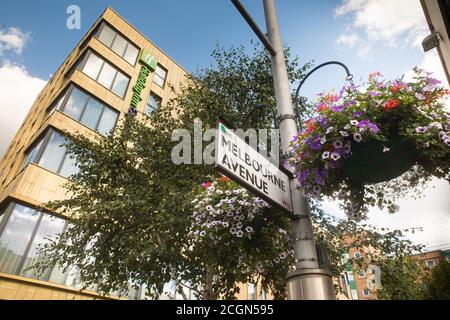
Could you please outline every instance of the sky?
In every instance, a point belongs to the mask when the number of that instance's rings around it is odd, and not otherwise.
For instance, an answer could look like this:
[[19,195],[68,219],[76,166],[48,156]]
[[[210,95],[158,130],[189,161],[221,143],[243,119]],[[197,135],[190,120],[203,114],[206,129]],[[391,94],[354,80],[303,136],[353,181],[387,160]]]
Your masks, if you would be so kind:
[[[106,7],[110,6],[137,28],[189,72],[208,66],[212,63],[210,53],[217,44],[224,47],[243,45],[250,49],[250,41],[256,37],[231,3],[227,0],[103,1],[45,0],[2,1],[0,13],[0,156],[5,151],[37,95],[51,76]],[[420,42],[429,32],[419,0],[277,0],[277,6],[282,39],[300,59],[301,63],[312,62],[317,64],[330,60],[339,60],[347,65],[357,81],[363,81],[371,71],[381,71],[388,80],[408,73],[416,65],[434,73],[435,77],[446,83],[442,67],[434,50],[424,54]],[[400,201],[400,212],[390,215],[377,209],[370,210],[369,221],[379,226],[394,228],[423,227],[424,231],[408,236],[413,240],[432,248],[444,245],[450,246],[450,185],[443,181],[434,181],[421,200],[406,198]],[[301,94],[313,100],[318,92],[340,88],[345,82],[345,73],[340,67],[330,66],[316,73],[303,87]],[[264,15],[262,1],[241,0],[261,28],[265,30]],[[67,15],[66,10],[69,5],[79,5],[81,12],[81,29],[71,29],[66,28]],[[327,212],[344,217],[334,202],[325,202]]]

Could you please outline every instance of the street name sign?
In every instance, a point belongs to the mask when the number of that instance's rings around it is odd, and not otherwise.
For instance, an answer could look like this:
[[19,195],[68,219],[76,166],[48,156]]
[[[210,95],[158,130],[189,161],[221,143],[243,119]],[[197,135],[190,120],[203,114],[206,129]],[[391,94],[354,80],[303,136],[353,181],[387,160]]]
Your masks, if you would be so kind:
[[248,189],[268,202],[292,214],[292,205],[289,181],[288,175],[281,170],[247,143],[240,137],[234,133],[232,129],[219,119],[216,137],[215,159],[216,169],[229,177],[236,182]]

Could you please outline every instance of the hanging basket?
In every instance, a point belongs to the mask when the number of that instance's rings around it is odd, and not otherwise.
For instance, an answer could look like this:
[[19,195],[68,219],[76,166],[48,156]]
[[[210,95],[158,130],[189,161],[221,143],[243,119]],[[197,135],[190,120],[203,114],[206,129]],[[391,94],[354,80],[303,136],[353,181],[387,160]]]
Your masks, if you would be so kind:
[[352,156],[344,160],[343,167],[344,174],[350,181],[362,184],[373,184],[388,181],[400,176],[409,170],[417,161],[417,152],[413,144],[406,140],[398,136],[391,136],[386,143],[378,140],[372,139],[364,142],[352,144]]
[[[378,73],[370,74],[365,90],[359,90],[354,86],[346,86],[337,94],[320,94],[312,117],[304,123],[302,130],[291,141],[291,157],[288,162],[300,184],[307,194],[320,199],[324,196],[339,200],[341,206],[349,216],[364,217],[370,205],[386,208],[391,212],[395,211],[395,201],[406,192],[433,176],[450,180],[450,112],[446,111],[441,100],[450,92],[438,86],[439,81],[430,77],[430,74],[416,68],[414,82],[405,82],[401,79],[387,81]],[[399,176],[405,179],[400,183],[388,183]]]

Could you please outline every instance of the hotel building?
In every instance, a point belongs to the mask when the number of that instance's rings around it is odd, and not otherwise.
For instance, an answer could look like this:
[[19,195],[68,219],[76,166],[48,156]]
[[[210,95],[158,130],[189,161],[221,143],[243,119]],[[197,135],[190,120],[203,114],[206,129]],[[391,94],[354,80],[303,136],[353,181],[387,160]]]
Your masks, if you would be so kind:
[[[64,274],[56,267],[38,277],[28,269],[39,257],[37,246],[44,242],[44,238],[62,232],[68,226],[64,216],[35,210],[42,204],[68,196],[62,186],[68,176],[77,171],[77,167],[64,148],[63,130],[92,137],[106,135],[114,131],[117,123],[130,112],[139,111],[150,115],[172,95],[168,82],[177,88],[187,72],[131,25],[110,8],[107,8],[77,45],[41,91],[0,162],[0,299],[101,299],[94,289],[81,291],[76,269]],[[130,298],[139,298],[140,292],[131,289]]]
[[[65,141],[62,132],[80,133],[93,138],[112,133],[120,119],[137,111],[150,115],[163,103],[171,98],[173,93],[168,84],[178,88],[188,73],[141,33],[110,8],[107,8],[85,35],[41,91],[0,162],[0,299],[94,299],[117,298],[116,292],[110,298],[97,294],[94,287],[82,290],[76,268],[64,273],[56,266],[39,277],[27,268],[39,259],[38,245],[44,242],[44,238],[63,232],[67,226],[66,218],[55,213],[41,212],[36,209],[42,204],[68,196],[63,187],[67,177],[76,172],[77,167],[62,145]],[[273,296],[263,291],[258,283],[240,284],[238,299],[264,300]],[[167,283],[162,299],[181,299],[172,283]],[[131,299],[141,299],[145,290],[130,289],[128,293],[120,293]],[[193,298],[189,291],[186,296]]]

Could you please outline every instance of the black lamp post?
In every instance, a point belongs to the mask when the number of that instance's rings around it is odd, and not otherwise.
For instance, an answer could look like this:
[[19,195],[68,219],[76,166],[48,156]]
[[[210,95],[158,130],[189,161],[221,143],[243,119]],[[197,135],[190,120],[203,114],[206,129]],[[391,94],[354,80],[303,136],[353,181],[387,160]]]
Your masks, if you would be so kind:
[[295,94],[294,101],[296,115],[298,123],[300,128],[301,124],[300,120],[299,103],[298,97],[301,88],[307,79],[316,71],[328,65],[338,65],[344,68],[347,75],[346,80],[350,82],[351,85],[353,85],[353,76],[350,72],[348,67],[343,63],[338,61],[328,61],[317,66],[307,73],[298,86]]

